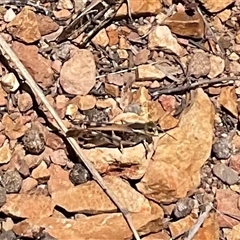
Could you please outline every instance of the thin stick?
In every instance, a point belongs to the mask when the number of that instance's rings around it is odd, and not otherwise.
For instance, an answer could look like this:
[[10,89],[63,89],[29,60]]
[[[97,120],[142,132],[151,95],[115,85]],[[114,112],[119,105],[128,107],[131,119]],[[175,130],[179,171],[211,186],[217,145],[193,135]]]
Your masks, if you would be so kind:
[[206,207],[205,212],[202,213],[199,217],[197,221],[190,229],[188,233],[188,236],[183,240],[189,240],[193,239],[194,236],[198,231],[205,220],[208,216],[210,211],[211,211],[212,207],[212,204],[208,203]]
[[236,77],[221,77],[223,78],[206,79],[200,80],[197,82],[191,84],[187,84],[172,88],[162,88],[150,89],[151,96],[156,97],[162,94],[168,94],[180,92],[196,88],[206,84],[208,85],[212,85],[216,83],[222,83],[226,82],[228,84],[233,82],[230,81],[235,81],[240,79]]
[[[92,175],[94,180],[95,180],[106,193],[108,196],[119,209],[123,215],[136,240],[140,240],[139,236],[133,225],[130,214],[127,208],[123,206],[118,200],[114,193],[106,186],[101,176],[96,170],[93,165],[85,156],[82,151],[77,142],[74,138],[67,138],[69,143],[75,151],[76,153],[83,162]],[[46,107],[53,117],[58,124],[61,129],[64,133],[68,130],[54,109],[49,103],[45,96],[34,80],[15,54],[0,34],[0,47],[4,50],[11,60],[19,70],[29,86],[35,94],[39,97],[42,102]]]

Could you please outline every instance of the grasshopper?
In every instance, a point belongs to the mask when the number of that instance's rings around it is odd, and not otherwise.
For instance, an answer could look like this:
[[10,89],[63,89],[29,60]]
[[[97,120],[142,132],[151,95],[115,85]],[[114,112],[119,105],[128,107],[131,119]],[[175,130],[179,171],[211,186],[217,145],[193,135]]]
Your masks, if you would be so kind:
[[125,0],[103,0],[105,1],[98,0],[94,0],[81,12],[77,12],[75,19],[64,29],[62,33],[58,36],[57,41],[59,43],[68,39],[72,40],[77,37],[84,33],[84,36],[82,40],[79,44],[83,46],[87,44],[93,37],[95,35],[114,18],[117,12]]
[[124,147],[130,147],[142,142],[146,145],[146,143],[151,144],[153,136],[158,136],[159,130],[157,126],[153,122],[143,123],[128,123],[124,124],[106,123],[100,123],[83,121],[79,127],[74,127],[68,130],[66,134],[67,137],[73,137],[78,139],[83,148],[90,148],[98,146],[119,147],[121,149]]

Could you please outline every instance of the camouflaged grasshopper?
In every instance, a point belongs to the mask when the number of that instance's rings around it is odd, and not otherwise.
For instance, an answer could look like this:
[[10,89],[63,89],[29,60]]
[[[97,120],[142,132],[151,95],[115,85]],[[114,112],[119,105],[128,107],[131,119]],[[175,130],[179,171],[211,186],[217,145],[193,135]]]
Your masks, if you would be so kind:
[[78,139],[81,146],[85,148],[90,148],[98,146],[118,147],[121,149],[124,147],[130,147],[138,144],[143,142],[145,146],[151,143],[153,136],[158,136],[159,130],[155,123],[151,122],[145,123],[128,123],[124,124],[106,123],[101,123],[82,121],[79,127],[74,127],[68,130],[66,134],[67,137],[73,137]]

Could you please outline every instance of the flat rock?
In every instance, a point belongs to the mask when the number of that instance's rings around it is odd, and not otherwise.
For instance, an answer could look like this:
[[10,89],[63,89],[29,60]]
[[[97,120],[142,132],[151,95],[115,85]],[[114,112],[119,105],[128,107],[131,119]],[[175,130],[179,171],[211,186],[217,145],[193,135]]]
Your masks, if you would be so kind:
[[[58,3],[57,8],[60,9],[69,9],[69,10],[73,9],[73,4],[71,0],[62,0],[58,1]],[[84,1],[81,2],[84,3]],[[75,0],[74,2],[76,2]]]
[[200,182],[200,170],[202,166],[209,157],[211,152],[212,144],[212,138],[214,118],[214,108],[208,96],[204,93],[202,89],[198,89],[195,93],[195,98],[191,107],[182,114],[178,127],[168,131],[169,135],[165,135],[159,139],[155,153],[153,156],[153,161],[151,161],[146,173],[142,179],[137,185],[138,190],[144,194],[145,196],[158,202],[163,202],[170,203],[180,198],[186,197],[188,191],[198,186]]
[[230,113],[232,113],[237,119],[238,117],[238,105],[236,91],[235,86],[226,86],[228,87],[223,87],[221,88],[221,92],[219,98],[219,102],[223,108],[227,109]]
[[115,30],[111,30],[107,32],[107,33],[109,40],[109,46],[112,46],[118,44],[119,40],[118,31]]
[[54,72],[51,68],[51,60],[45,59],[42,55],[38,54],[38,50],[37,46],[31,45],[26,45],[22,43],[18,42],[13,42],[12,45],[13,50],[16,54],[20,60],[28,70],[31,75],[38,84],[44,88],[47,88],[51,86],[53,82],[53,76]]
[[[162,6],[160,1],[156,0],[137,0],[139,1],[133,0],[129,0],[131,14],[135,15],[148,14],[158,14],[161,9]],[[116,15],[117,16],[126,16],[128,12],[128,8],[126,4],[123,4],[121,8],[118,11]]]
[[238,172],[239,175],[240,173],[240,155],[236,154],[238,155],[233,155],[230,160],[229,165],[230,168]]
[[25,93],[19,94],[18,99],[18,107],[21,112],[25,112],[32,108],[33,104],[33,101],[30,95],[30,94],[27,93],[27,92],[23,92]]
[[124,148],[122,154],[118,148],[113,148],[99,147],[91,149],[92,150],[87,149],[83,149],[84,154],[94,165],[97,170],[101,173],[103,173],[107,171],[111,171],[112,168],[116,167],[116,162],[128,167],[122,167],[122,171],[117,174],[127,177],[131,179],[138,179],[142,177],[146,171],[149,162],[146,157],[146,150],[143,144],[139,144],[133,147]]
[[100,46],[104,48],[109,44],[109,39],[105,28],[101,29],[103,30],[100,30],[92,40],[93,43]]
[[208,55],[204,52],[197,52],[192,55],[194,56],[192,56],[188,66],[189,70],[189,74],[194,76],[197,78],[201,78],[199,77],[206,76],[208,73],[209,75],[210,69],[211,68],[210,61]]
[[148,39],[148,47],[149,49],[162,48],[170,51],[173,53],[174,53],[179,56],[182,56],[183,52],[183,51],[182,47],[178,44],[177,39],[172,36],[170,29],[166,26],[156,26],[150,33]]
[[210,213],[208,217],[209,218],[206,218],[202,226],[198,231],[194,237],[194,240],[205,240],[220,239],[220,232],[219,225],[216,218],[217,218],[216,213]]
[[[132,233],[130,230],[121,213],[112,213],[110,214],[99,214],[95,216],[88,217],[75,220],[70,219],[49,217],[49,218],[26,219],[26,220],[19,223],[14,226],[13,231],[17,234],[24,236],[32,237],[32,229],[44,228],[47,233],[59,240],[72,239],[77,239],[86,240],[90,239],[95,240],[99,240],[99,236],[101,236],[101,239],[124,239],[128,240],[132,239]],[[162,228],[161,223],[162,223],[163,211],[156,203],[150,202],[150,207],[146,209],[141,213],[135,213],[131,214],[132,221],[135,228],[140,235],[145,235],[153,231],[158,232]]]
[[95,97],[91,95],[87,95],[85,96],[79,96],[79,99],[78,104],[77,104],[79,109],[82,110],[82,111],[91,109],[95,107],[96,103],[96,101],[97,101]]
[[20,84],[17,78],[14,73],[10,72],[10,73],[3,75],[1,80],[1,84],[4,91],[8,93],[13,92],[14,92],[19,88]]
[[171,29],[172,33],[189,38],[195,38],[199,39],[204,37],[204,22],[202,18],[199,13],[195,10],[192,14],[188,14],[186,11],[182,10],[184,11],[178,10],[180,11],[175,12],[172,16],[165,18],[164,14],[158,14],[158,21],[164,23],[164,25],[166,25]]
[[59,11],[53,11],[55,18],[60,21],[65,21],[71,17],[71,13],[70,11],[66,9],[63,9]]
[[[99,186],[95,181],[90,181],[83,184],[67,189],[57,191],[52,193],[52,198],[55,204],[59,206],[69,212],[78,212],[90,214],[96,214],[103,213],[116,212],[117,210],[116,206],[112,202],[105,193]],[[107,176],[103,178],[107,185],[113,192],[121,203],[127,207],[130,212],[141,212],[145,209],[149,209],[149,201],[142,195],[132,188],[130,186],[126,181],[121,180],[121,178],[112,176]]]
[[45,142],[46,146],[47,146],[53,150],[57,150],[62,149],[64,148],[64,144],[63,139],[54,133],[47,131],[45,133]]
[[6,203],[2,206],[1,211],[7,215],[10,215],[15,217],[26,218],[35,218],[40,219],[42,218],[51,216],[53,212],[54,205],[50,198],[42,195],[19,194],[8,194],[7,197]]
[[30,177],[27,178],[23,180],[21,188],[20,193],[27,193],[32,190],[36,187],[37,187],[38,183],[38,181],[37,180]]
[[43,36],[49,34],[58,30],[59,29],[59,25],[49,17],[44,15],[36,15],[36,17],[38,24],[38,28],[40,32],[41,36]]
[[174,239],[181,235],[187,231],[194,225],[196,220],[191,217],[192,216],[188,216],[184,218],[174,222],[171,222],[169,225],[169,229],[171,233],[172,238],[174,238]]
[[55,150],[52,154],[51,152],[50,158],[53,163],[56,164],[63,166],[65,166],[67,163],[68,159],[66,154],[64,150],[62,149],[58,149],[60,150]]
[[[3,233],[5,231],[9,231],[12,230],[12,229],[14,225],[14,223],[12,219],[8,217],[3,221],[2,226],[3,231],[4,229]],[[0,239],[3,239],[1,237],[0,235]]]
[[4,15],[4,21],[7,23],[11,22],[16,16],[16,15],[12,8],[9,8]]
[[171,239],[169,235],[164,231],[161,232],[150,234],[147,236],[142,238],[142,240],[156,240],[158,239],[161,240],[159,239],[164,240],[169,240]]
[[238,182],[239,178],[238,176],[238,172],[234,170],[222,163],[218,163],[220,164],[215,164],[213,167],[213,173],[220,179],[224,182],[230,185],[232,185]]
[[31,176],[32,177],[37,180],[38,180],[38,182],[42,183],[47,182],[48,178],[49,180],[50,174],[50,173],[48,169],[47,164],[43,161],[34,169],[33,170]]
[[229,158],[231,156],[232,148],[231,140],[229,138],[223,137],[221,137],[216,140],[215,141],[212,147],[212,151],[216,158],[220,160],[220,159],[224,159],[225,160]]
[[143,49],[139,51],[135,56],[134,61],[135,65],[146,64],[150,54],[150,51],[147,49]]
[[95,78],[96,72],[96,68],[93,55],[89,50],[81,49],[76,49],[72,51],[70,55],[70,59],[63,64],[60,74],[60,83],[62,87],[67,93],[71,94],[82,95],[86,95],[92,89],[96,82]]
[[211,55],[209,59],[210,60],[210,64],[211,66],[210,71],[208,75],[209,78],[214,78],[221,74],[224,70],[225,66],[225,61],[221,57],[213,55]]
[[27,7],[24,7],[20,13],[7,25],[7,29],[8,31],[14,38],[19,39],[25,42],[26,43],[32,43],[40,39],[41,37],[36,16],[36,14],[31,10]]
[[211,0],[200,0],[203,4],[204,7],[210,12],[218,12],[225,9],[226,7],[235,2],[235,0],[223,0],[219,1]]
[[[224,227],[231,228],[235,225],[239,224],[239,219],[238,221],[237,218],[240,218],[239,199],[239,194],[238,194],[234,192],[229,189],[217,189],[216,193],[217,209],[218,210],[217,219],[220,227]],[[236,219],[231,217],[227,216],[222,213],[230,214],[228,215],[233,215]]]
[[65,170],[61,168],[61,166],[53,164],[51,164],[48,169],[49,169],[50,174],[50,178],[48,182],[47,181],[48,190],[50,194],[53,192],[61,190],[62,191],[66,189],[71,189],[73,186],[69,179],[69,173]]
[[24,156],[24,159],[27,164],[29,168],[34,168],[38,166],[41,162],[42,161],[50,162],[50,154],[52,153],[52,149],[46,147],[44,151],[39,155],[26,154],[28,155]]
[[13,121],[8,114],[4,114],[4,115],[2,118],[2,123],[4,127],[4,132],[7,137],[12,140],[18,139],[19,138],[23,136],[28,128],[27,127],[24,122],[24,118],[21,115],[18,117]]
[[137,80],[145,80],[143,81],[150,79],[148,80],[157,79],[162,79],[166,76],[161,70],[157,68],[153,65],[148,64],[144,64],[137,67]]

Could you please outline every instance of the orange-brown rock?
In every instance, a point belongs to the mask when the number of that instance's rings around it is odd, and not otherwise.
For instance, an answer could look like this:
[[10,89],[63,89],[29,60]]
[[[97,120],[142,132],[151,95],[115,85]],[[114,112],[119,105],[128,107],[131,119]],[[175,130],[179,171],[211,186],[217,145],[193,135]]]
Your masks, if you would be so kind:
[[15,140],[23,136],[27,129],[27,127],[24,122],[24,118],[21,115],[18,117],[13,121],[9,115],[5,113],[2,119],[3,126],[5,127],[4,131],[6,136],[10,139],[13,140]]
[[[103,239],[109,240],[110,239],[124,239],[128,240],[132,239],[132,233],[130,230],[121,213],[113,213],[109,214],[105,213],[106,214],[99,214],[95,216],[88,217],[75,220],[70,219],[49,217],[49,218],[26,219],[26,220],[19,223],[14,226],[13,231],[17,234],[24,236],[32,236],[32,229],[40,229],[41,227],[52,236],[59,240],[74,239],[79,239],[86,240],[90,239],[95,240],[99,240],[99,235]],[[145,209],[142,213],[135,213],[131,214],[132,219],[135,229],[138,231],[139,235],[145,235],[153,231],[155,232],[159,231],[162,227],[162,221],[163,213],[160,207],[151,201],[149,209]]]
[[31,191],[33,189],[38,185],[38,181],[37,180],[30,177],[29,177],[25,179],[24,179],[22,183],[22,187],[21,188],[20,193],[27,193]]
[[36,16],[36,14],[31,10],[27,7],[24,7],[20,13],[15,17],[13,21],[12,21],[7,25],[7,29],[9,33],[11,33],[13,37],[21,40],[27,43],[32,43],[40,39],[41,37]]
[[69,94],[84,95],[88,94],[91,89],[92,89],[96,82],[95,76],[96,74],[96,68],[93,55],[89,50],[83,49],[76,49],[72,51],[70,55],[70,59],[63,64],[60,74],[60,83],[63,89]]
[[180,11],[165,20],[164,23],[166,25],[170,28],[173,33],[181,35],[181,36],[197,38],[203,38],[205,29],[204,27],[204,23],[201,16],[200,15],[197,11],[192,15],[188,15],[185,11]]
[[42,218],[51,216],[51,215],[53,211],[54,205],[50,197],[48,197],[41,195],[19,194],[8,194],[6,203],[2,206],[1,211],[7,215],[10,215],[15,217],[24,218],[33,218],[40,219]]
[[156,26],[150,33],[148,37],[148,48],[150,49],[163,48],[165,52],[165,50],[166,50],[176,54],[176,55],[181,56],[183,55],[183,50],[182,48],[177,41],[178,40],[174,37],[173,36],[170,30],[167,26]]
[[[112,202],[105,193],[95,181],[89,181],[89,182],[67,189],[57,191],[52,193],[52,198],[55,204],[63,208],[69,212],[78,212],[92,214],[112,212],[116,212],[117,210],[116,206]],[[150,208],[149,201],[143,196],[135,190],[125,181],[118,177],[110,176],[105,176],[104,179],[107,185],[114,193],[117,197],[120,202],[128,208],[130,212],[141,212]]]
[[208,217],[209,218],[206,218],[203,224],[203,225],[198,231],[194,237],[193,240],[202,240],[202,239],[206,240],[219,239],[220,237],[219,235],[220,231],[218,223],[216,217],[216,213],[210,213]]
[[105,173],[103,172],[114,170],[114,168],[118,169],[118,163],[127,167],[121,167],[121,172],[117,174],[123,176],[133,179],[138,179],[142,177],[146,171],[148,165],[148,161],[146,158],[146,150],[143,144],[139,144],[133,147],[124,148],[122,153],[118,148],[112,148],[100,147],[94,148],[89,151],[89,149],[83,149],[85,156],[93,163],[95,167],[100,173]]
[[[131,14],[137,15],[144,14],[158,14],[162,6],[161,3],[161,1],[155,0],[129,0],[129,6]],[[128,11],[128,8],[126,4],[123,4],[122,6],[117,13],[117,16],[127,15]]]
[[158,202],[163,202],[170,203],[175,200],[186,196],[188,191],[198,186],[200,182],[200,169],[210,155],[212,146],[212,140],[214,116],[214,109],[210,100],[201,88],[194,93],[196,94],[191,107],[182,113],[181,121],[177,127],[167,132],[169,135],[164,135],[159,139],[156,151],[146,173],[142,179],[137,185],[138,190],[144,194],[145,196]]
[[164,240],[170,240],[170,236],[164,231],[156,233],[154,233],[142,238],[142,240],[156,240],[158,239],[161,240],[159,239]]
[[219,102],[222,106],[223,107],[233,114],[236,117],[238,117],[238,109],[237,96],[235,92],[235,87],[232,86],[222,87],[221,92],[219,98]]
[[61,166],[53,164],[51,164],[49,168],[48,167],[50,174],[50,178],[48,182],[47,181],[48,190],[50,194],[53,192],[61,190],[62,191],[69,189],[71,189],[73,186],[69,179],[69,173],[65,170],[61,168]]
[[171,222],[169,225],[169,227],[171,234],[172,238],[176,238],[180,236],[191,228],[194,224],[196,220],[195,220],[190,216],[188,216],[175,222]]
[[211,0],[200,0],[200,3],[201,1],[203,5],[208,11],[213,12],[218,12],[224,9],[228,6],[236,1],[237,0],[223,0],[219,1]]
[[27,69],[31,75],[43,88],[47,88],[52,85],[54,71],[51,68],[51,60],[45,59],[42,55],[38,54],[38,47],[33,45],[26,45],[22,43],[16,41],[12,43],[12,47],[17,56]]
[[[231,228],[235,225],[239,224],[239,220],[237,220],[240,216],[240,210],[239,205],[240,207],[239,200],[239,194],[238,194],[234,192],[229,189],[217,189],[216,194],[217,208],[218,212],[217,219],[220,227],[226,227]],[[225,214],[233,215],[235,218],[222,214],[223,213],[227,213]]]
[[34,169],[33,170],[31,176],[32,177],[37,180],[38,180],[39,183],[42,183],[47,182],[48,178],[49,180],[50,174],[50,173],[48,169],[47,164],[43,161]]
[[49,34],[58,30],[59,29],[59,25],[49,17],[48,16],[40,15],[36,15],[36,17],[38,24],[38,28],[40,32],[41,36]]

